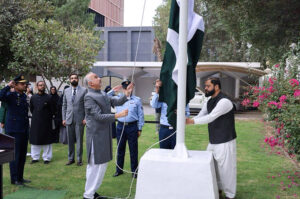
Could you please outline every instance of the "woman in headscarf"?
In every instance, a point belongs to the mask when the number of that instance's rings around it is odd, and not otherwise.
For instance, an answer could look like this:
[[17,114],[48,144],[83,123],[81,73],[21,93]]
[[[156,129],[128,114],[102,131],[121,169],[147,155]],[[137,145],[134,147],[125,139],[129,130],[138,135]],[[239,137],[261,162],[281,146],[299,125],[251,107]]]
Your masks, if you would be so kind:
[[55,107],[55,112],[52,124],[53,136],[53,143],[58,143],[59,141],[59,131],[60,125],[62,121],[61,110],[58,105],[60,97],[58,96],[56,87],[55,86],[51,86],[50,88],[50,92],[51,100],[52,100]]

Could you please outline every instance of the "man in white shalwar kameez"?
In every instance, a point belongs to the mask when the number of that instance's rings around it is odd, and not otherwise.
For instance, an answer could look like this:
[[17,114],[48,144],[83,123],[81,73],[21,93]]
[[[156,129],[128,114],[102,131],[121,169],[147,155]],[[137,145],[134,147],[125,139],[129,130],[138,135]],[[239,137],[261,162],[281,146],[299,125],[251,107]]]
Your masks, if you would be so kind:
[[209,136],[209,143],[207,149],[208,151],[212,151],[214,159],[218,185],[220,194],[225,193],[226,199],[233,199],[236,194],[236,136],[234,116],[234,108],[232,103],[221,91],[221,84],[219,78],[208,78],[205,83],[205,96],[207,97],[212,96],[204,105],[202,109],[198,115],[191,119],[191,118],[186,119],[186,124],[208,124]]

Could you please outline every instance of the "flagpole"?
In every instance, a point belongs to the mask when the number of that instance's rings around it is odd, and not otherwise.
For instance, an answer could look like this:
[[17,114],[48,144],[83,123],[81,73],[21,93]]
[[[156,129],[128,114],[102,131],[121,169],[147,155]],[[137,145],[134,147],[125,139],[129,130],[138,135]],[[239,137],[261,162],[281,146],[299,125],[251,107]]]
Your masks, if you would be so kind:
[[179,38],[178,55],[179,53],[178,60],[178,87],[177,110],[177,121],[176,146],[174,150],[175,156],[184,158],[188,158],[188,152],[185,143],[185,118],[186,96],[186,88],[187,82],[186,84],[187,74],[187,45],[188,23],[188,0],[180,0],[180,6],[179,29]]

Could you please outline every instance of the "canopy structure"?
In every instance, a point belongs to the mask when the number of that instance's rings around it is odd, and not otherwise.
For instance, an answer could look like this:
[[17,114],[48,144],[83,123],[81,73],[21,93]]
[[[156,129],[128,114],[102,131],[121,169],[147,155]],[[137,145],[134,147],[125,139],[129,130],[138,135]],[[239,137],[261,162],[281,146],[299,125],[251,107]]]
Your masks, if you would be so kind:
[[[242,92],[240,88],[242,85],[246,85],[246,83],[251,81],[258,80],[262,76],[266,75],[267,73],[260,69],[260,63],[256,62],[198,62],[196,69],[197,83],[197,87],[203,87],[205,79],[210,76],[220,77],[222,84],[222,90],[227,94],[233,98],[238,98]],[[134,69],[134,74],[133,78],[137,86],[135,90],[136,95],[142,98],[143,103],[149,103],[149,98],[154,87],[153,83],[160,75],[160,73],[162,62],[123,62],[103,61],[99,61],[94,63],[94,68],[91,70],[101,76],[113,76],[118,77],[122,79],[131,79],[133,74]]]
[[[266,72],[260,70],[260,63],[256,62],[198,62],[196,69],[197,77],[203,77],[216,72],[233,73],[239,77],[243,77],[251,74],[259,77],[266,75]],[[159,77],[162,62],[123,62],[103,61],[99,61],[94,63],[94,67],[100,67],[119,75],[120,77],[127,78],[132,75],[132,72],[135,66],[135,75],[143,74],[148,73],[156,77]]]

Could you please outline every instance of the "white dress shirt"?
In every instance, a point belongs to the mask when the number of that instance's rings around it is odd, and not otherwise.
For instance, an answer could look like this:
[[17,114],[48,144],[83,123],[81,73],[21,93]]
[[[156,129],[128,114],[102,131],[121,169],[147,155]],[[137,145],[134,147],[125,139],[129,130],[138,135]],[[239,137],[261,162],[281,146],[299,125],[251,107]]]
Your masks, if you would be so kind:
[[202,109],[199,113],[198,115],[193,118],[195,124],[205,124],[213,122],[216,119],[222,115],[226,114],[227,113],[232,110],[233,106],[232,102],[228,99],[224,98],[222,98],[217,104],[213,110],[208,114],[207,106],[207,102],[204,104]]

